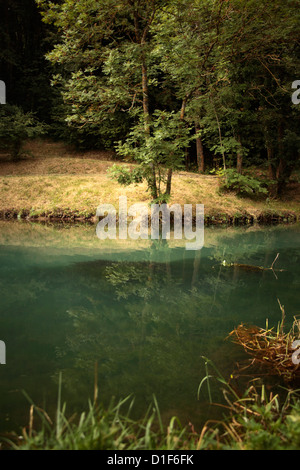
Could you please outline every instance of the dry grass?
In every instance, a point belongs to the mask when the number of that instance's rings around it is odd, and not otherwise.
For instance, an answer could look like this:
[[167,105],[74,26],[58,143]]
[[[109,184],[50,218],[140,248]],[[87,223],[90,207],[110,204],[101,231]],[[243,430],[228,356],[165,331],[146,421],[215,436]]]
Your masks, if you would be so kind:
[[[100,203],[109,203],[118,207],[119,196],[123,195],[127,196],[129,205],[138,202],[150,203],[149,194],[146,190],[146,184],[133,185],[122,187],[108,177],[107,170],[114,162],[114,156],[112,152],[79,152],[62,144],[39,140],[27,144],[26,149],[31,153],[28,157],[18,162],[11,162],[0,158],[0,210],[47,212],[60,210],[65,211],[82,211],[93,214]],[[188,204],[204,204],[206,217],[219,218],[225,222],[228,218],[251,217],[257,219],[261,213],[292,213],[299,217],[300,211],[300,195],[295,193],[296,197],[292,201],[254,201],[238,198],[232,193],[223,194],[219,192],[219,181],[217,177],[185,172],[176,172],[174,176],[171,203]]]
[[282,377],[286,382],[290,382],[300,378],[300,365],[293,361],[293,354],[297,352],[294,342],[300,340],[300,325],[299,320],[295,317],[292,327],[288,332],[284,332],[284,321],[285,317],[283,307],[280,306],[282,310],[283,317],[281,322],[276,329],[270,328],[266,324],[266,328],[260,328],[256,326],[252,326],[241,324],[231,332],[229,336],[233,338],[233,342],[243,347],[246,353],[253,357],[243,370],[253,367],[263,375],[276,375]]

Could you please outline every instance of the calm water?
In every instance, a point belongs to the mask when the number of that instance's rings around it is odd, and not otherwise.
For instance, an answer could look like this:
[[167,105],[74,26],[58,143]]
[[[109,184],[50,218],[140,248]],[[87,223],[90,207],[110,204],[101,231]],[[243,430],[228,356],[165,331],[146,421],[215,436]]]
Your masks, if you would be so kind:
[[[82,410],[93,395],[95,362],[98,364],[98,379],[100,400],[107,405],[112,397],[123,398],[132,393],[136,398],[135,415],[143,414],[155,393],[163,416],[166,420],[175,413],[184,422],[202,423],[214,413],[207,405],[207,393],[204,388],[199,401],[197,397],[198,385],[205,374],[203,356],[212,360],[226,378],[234,368],[236,361],[245,357],[243,352],[226,338],[229,332],[242,321],[264,326],[267,318],[274,327],[282,318],[277,299],[284,305],[288,323],[292,321],[294,316],[300,314],[300,227],[206,228],[204,248],[197,252],[189,252],[173,243],[168,244],[102,242],[96,237],[95,226],[52,226],[15,222],[0,222],[0,284],[1,288],[0,339],[6,343],[7,365],[0,365],[0,430],[18,430],[28,422],[30,404],[22,393],[23,389],[36,404],[53,413],[56,405],[59,373],[62,372],[63,398],[70,412]],[[277,253],[281,253],[274,268],[286,270],[275,275],[271,271],[253,272],[222,266],[223,261],[270,267]],[[212,397],[217,402],[219,386],[217,385]]]

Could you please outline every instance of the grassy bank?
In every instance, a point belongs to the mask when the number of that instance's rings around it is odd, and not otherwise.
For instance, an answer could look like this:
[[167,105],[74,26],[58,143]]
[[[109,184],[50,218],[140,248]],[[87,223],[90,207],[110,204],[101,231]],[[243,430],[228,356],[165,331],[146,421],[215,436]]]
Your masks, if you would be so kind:
[[175,415],[168,423],[163,423],[155,396],[144,417],[139,420],[133,420],[130,415],[135,403],[130,396],[105,408],[97,403],[97,395],[93,404],[89,402],[87,409],[78,415],[68,416],[65,404],[61,403],[60,390],[56,414],[53,418],[45,410],[30,404],[28,425],[19,433],[12,433],[0,436],[0,449],[7,450],[138,450],[283,450],[300,450],[300,399],[298,393],[291,391],[286,393],[284,400],[280,399],[278,395],[268,394],[264,385],[259,387],[251,386],[241,396],[219,376],[215,378],[222,383],[226,397],[226,405],[222,404],[224,411],[224,418],[219,421],[209,421],[200,429],[196,429],[191,422],[184,427]]
[[[61,144],[39,141],[27,144],[28,157],[16,162],[8,161],[4,155],[0,156],[0,218],[34,218],[93,219],[99,204],[108,203],[118,206],[119,196],[126,195],[128,199],[128,205],[138,202],[150,203],[150,198],[145,183],[123,187],[108,177],[107,170],[114,162],[112,152],[76,152]],[[223,193],[219,191],[219,177],[209,175],[200,175],[189,172],[177,172],[174,176],[171,203],[188,204],[204,204],[206,222],[213,223],[292,221],[299,220],[300,212],[300,185],[295,181],[289,185],[285,198],[281,200],[270,199],[264,200],[254,200],[247,198],[239,198],[233,192]]]
[[[289,374],[288,378],[275,368],[275,382],[270,382],[268,372],[270,364],[264,369],[260,367],[260,361],[258,357],[258,368],[251,375],[244,375],[245,366],[232,372],[229,379],[225,379],[210,359],[204,357],[206,374],[201,381],[198,388],[198,398],[204,387],[208,392],[207,407],[216,407],[222,410],[222,418],[208,420],[202,425],[197,426],[192,421],[182,424],[176,415],[166,421],[160,413],[159,404],[155,396],[141,419],[132,418],[135,405],[133,395],[115,402],[114,398],[108,406],[104,407],[101,402],[97,380],[97,367],[95,363],[95,379],[93,397],[87,403],[86,409],[74,414],[67,413],[67,404],[62,402],[62,373],[59,377],[56,410],[51,413],[32,402],[30,398],[24,393],[28,401],[28,423],[19,431],[0,435],[0,450],[110,450],[117,451],[130,450],[134,451],[147,450],[189,451],[208,450],[300,450],[300,410],[299,377],[297,365],[291,363],[291,350],[285,350],[286,361],[298,376],[293,377]],[[265,346],[271,351],[275,346],[280,348],[283,342],[291,343],[299,334],[299,324],[296,332],[293,326],[285,335],[283,329],[284,316],[277,329],[269,329],[267,338],[273,333],[271,345],[266,339]],[[215,404],[211,391],[211,382],[216,382],[223,392],[224,400]],[[259,354],[262,345],[255,342],[254,349]],[[271,355],[269,362],[276,363],[276,355]],[[247,368],[252,367],[253,361],[249,359]]]

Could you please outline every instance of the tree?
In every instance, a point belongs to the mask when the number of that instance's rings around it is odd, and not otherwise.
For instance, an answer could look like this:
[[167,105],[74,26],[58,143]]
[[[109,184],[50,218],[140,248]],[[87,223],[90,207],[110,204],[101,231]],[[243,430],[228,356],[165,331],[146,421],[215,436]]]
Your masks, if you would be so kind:
[[[167,1],[157,0],[146,1],[142,0],[109,0],[100,4],[94,1],[80,1],[70,0],[57,4],[37,0],[38,5],[44,9],[44,21],[54,23],[61,33],[61,40],[48,56],[51,62],[63,66],[63,74],[57,75],[53,81],[61,84],[64,99],[68,107],[67,122],[81,129],[89,129],[103,135],[108,131],[108,126],[114,135],[116,143],[121,133],[115,132],[118,125],[124,118],[131,131],[123,144],[117,144],[117,151],[122,155],[133,146],[139,146],[139,151],[129,153],[143,164],[142,177],[146,178],[153,199],[159,199],[169,196],[171,189],[171,172],[167,181],[165,190],[162,189],[162,165],[170,169],[178,168],[179,161],[178,156],[182,146],[182,137],[185,133],[178,130],[178,139],[174,139],[174,127],[178,122],[176,113],[159,113],[150,97],[156,85],[157,68],[153,56],[153,49],[151,29],[158,12],[166,5]],[[166,158],[166,148],[175,145],[176,149],[172,150],[175,157],[171,159]],[[164,144],[158,149],[157,138],[159,131],[161,136],[165,136]],[[168,120],[171,130],[168,136],[166,133],[167,127],[163,125],[164,118]]]
[[22,146],[25,140],[40,136],[46,132],[46,126],[42,123],[38,121],[32,113],[26,113],[20,108],[16,106],[4,105],[0,105],[0,148],[3,150],[8,152],[14,160],[20,158],[22,151]]
[[295,2],[278,1],[274,2],[262,2],[250,1],[244,2],[232,1],[231,21],[226,23],[226,33],[229,47],[222,49],[223,60],[227,63],[227,80],[221,87],[217,94],[222,118],[226,117],[225,129],[233,138],[232,142],[236,149],[238,171],[242,173],[242,159],[250,164],[261,160],[264,164],[268,161],[270,175],[276,182],[276,194],[280,195],[289,176],[297,163],[300,149],[296,128],[299,123],[299,110],[291,103],[291,85],[299,67],[299,11]]
[[34,112],[40,120],[50,123],[52,103],[56,98],[50,85],[51,74],[50,66],[44,58],[50,39],[47,28],[41,20],[40,14],[34,0],[2,0],[0,4],[0,31],[1,41],[0,64],[0,80],[5,81],[7,92],[7,103],[23,108],[24,112]]
[[[274,155],[274,149],[270,148],[270,142],[277,148],[279,142],[282,149],[290,150],[283,159],[278,155],[272,160],[275,167],[274,171],[279,187],[282,173],[286,177],[297,161],[298,141],[296,137],[297,113],[298,109],[292,107],[290,86],[299,68],[299,14],[296,2],[292,1],[261,2],[232,0],[228,2],[220,1],[213,2],[209,0],[200,2],[184,0],[177,0],[172,7],[172,15],[166,15],[157,33],[157,42],[162,51],[164,71],[175,88],[177,97],[183,100],[184,115],[186,120],[194,123],[197,139],[197,157],[199,170],[203,172],[203,143],[218,157],[222,157],[222,166],[226,168],[226,160],[231,167],[235,159],[238,173],[242,173],[243,163],[258,162],[267,146],[269,155]],[[274,122],[274,112],[281,123],[276,125],[277,134],[269,132],[267,145],[264,119]],[[277,133],[281,126],[281,136]],[[286,25],[282,29],[282,21]]]
[[148,188],[154,201],[159,203],[168,202],[171,191],[171,171],[182,168],[182,163],[184,156],[184,150],[190,143],[189,128],[181,129],[181,119],[178,113],[156,110],[147,124],[149,131],[144,132],[145,121],[142,117],[139,124],[135,125],[124,143],[120,142],[117,148],[118,153],[126,158],[130,157],[140,165],[138,170],[126,170],[115,165],[112,169],[111,174],[121,183],[126,184],[137,183],[145,179],[148,184]]
[[61,72],[55,75],[52,83],[60,85],[66,108],[66,121],[80,133],[94,136],[109,146],[115,145],[119,155],[139,163],[133,173],[115,168],[114,175],[120,181],[132,182],[146,179],[153,200],[165,201],[170,197],[173,171],[180,168],[194,139],[199,171],[204,172],[205,152],[213,154],[215,167],[236,167],[240,175],[245,165],[268,162],[277,185],[277,195],[282,191],[286,179],[297,163],[299,151],[297,132],[299,110],[291,101],[291,84],[296,78],[299,62],[299,14],[296,1],[222,0],[106,0],[100,3],[93,0],[66,0],[56,3],[45,0],[36,0],[43,12],[44,21],[55,25],[60,39],[47,57]]
[[[242,144],[242,148],[246,148],[246,154],[254,149],[250,141],[254,140],[257,152],[261,141],[263,146],[264,161],[268,160],[269,172],[272,178],[276,180],[276,194],[280,195],[287,179],[297,163],[300,150],[296,129],[299,124],[299,111],[291,103],[291,85],[299,69],[299,35],[300,31],[299,22],[299,10],[296,2],[278,0],[274,2],[267,1],[263,3],[254,1],[243,2],[233,1],[233,22],[228,24],[228,31],[232,38],[240,38],[232,42],[232,47],[230,53],[232,58],[229,76],[230,82],[230,93],[237,105],[232,107],[234,122],[233,130]],[[241,93],[234,93],[238,85]],[[255,139],[253,139],[252,129],[255,131]]]
[[231,6],[220,0],[214,1],[208,0],[200,1],[178,0],[173,3],[168,12],[164,12],[164,18],[157,30],[156,35],[157,46],[160,51],[162,68],[175,91],[177,99],[181,101],[181,119],[186,121],[195,128],[198,169],[204,171],[204,160],[203,137],[205,133],[203,122],[207,112],[207,108],[211,100],[210,92],[211,84],[219,80],[223,80],[225,76],[222,59],[219,50],[226,45],[226,38],[223,33],[224,26]]

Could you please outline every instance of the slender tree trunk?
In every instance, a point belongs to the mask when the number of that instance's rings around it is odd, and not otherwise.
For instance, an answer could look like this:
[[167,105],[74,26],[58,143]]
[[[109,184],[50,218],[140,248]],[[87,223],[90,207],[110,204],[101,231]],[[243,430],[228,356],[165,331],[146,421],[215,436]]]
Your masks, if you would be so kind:
[[237,153],[237,172],[240,174],[242,174],[243,160],[243,153],[242,148],[240,135],[239,137],[238,135],[237,139],[240,145],[240,146]]
[[185,114],[186,107],[189,96],[190,95],[186,95],[184,99],[183,100],[181,108],[180,119],[183,121]]
[[[143,102],[144,124],[146,138],[150,136],[150,121],[149,104],[148,81],[148,73],[146,61],[144,55],[144,51],[142,54],[142,82]],[[151,191],[153,199],[157,199],[158,197],[157,181],[155,167],[154,162],[151,165],[152,170],[152,174]]]
[[[188,97],[188,95],[186,95],[184,99],[183,99],[180,116],[181,121],[183,121],[185,113]],[[187,172],[189,169],[189,165],[187,149],[185,151],[185,166]]]
[[146,61],[143,53],[142,64],[142,84],[143,102],[144,124],[145,131],[146,135],[150,135],[150,123],[149,104],[148,83],[148,72],[147,68]]
[[189,160],[189,156],[188,149],[185,149],[185,167],[186,171],[189,171],[190,164]]
[[282,193],[284,189],[286,184],[285,179],[285,165],[282,158],[280,158],[279,164],[276,171],[277,187],[277,194],[279,197]]
[[278,146],[279,162],[278,166],[276,170],[277,188],[277,195],[280,196],[285,186],[285,168],[286,166],[284,161],[283,142],[283,126],[281,120],[278,125]]
[[242,168],[243,158],[240,152],[238,152],[237,157],[237,172],[240,174],[242,174]]
[[[221,153],[222,153],[223,164],[223,168],[224,172],[226,172],[226,164],[225,153],[223,147],[223,142],[221,128],[220,123],[216,109],[212,97],[211,100],[217,123],[218,128],[220,145],[222,149]],[[227,180],[227,177],[225,173],[225,179]]]
[[[199,135],[196,139],[196,144],[197,160],[197,164],[199,173],[204,173],[205,167],[205,163],[203,146],[201,137]],[[198,134],[200,130],[200,129],[199,125],[195,124],[195,130],[196,134]]]
[[165,194],[168,195],[172,194],[171,193],[172,177],[173,171],[171,167],[168,171],[167,181]]
[[269,177],[269,178],[273,180],[277,179],[276,178],[276,174],[275,169],[273,163],[274,154],[273,149],[269,144],[267,147],[268,169]]
[[[148,72],[145,52],[145,48],[146,40],[150,27],[155,15],[155,9],[154,9],[151,16],[148,21],[146,27],[142,30],[140,26],[140,17],[137,9],[134,13],[135,34],[137,43],[140,44],[141,50],[141,61],[142,83],[143,107],[144,123],[144,127],[145,131],[146,139],[150,136],[150,121],[149,102],[148,79]],[[150,186],[153,199],[157,199],[158,195],[156,172],[154,163],[151,164],[152,178]]]
[[[172,181],[173,169],[171,168],[169,168],[167,178],[166,189],[165,193],[166,195],[170,195],[171,193],[171,187]],[[183,121],[185,113],[187,103],[189,96],[190,95],[186,95],[182,102],[180,117],[181,121]]]

